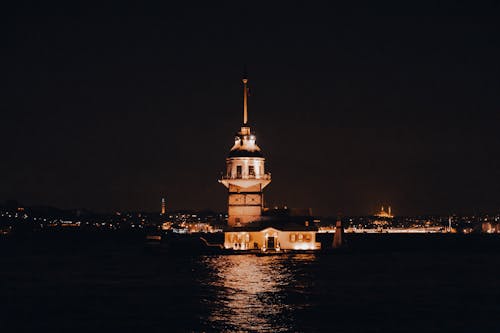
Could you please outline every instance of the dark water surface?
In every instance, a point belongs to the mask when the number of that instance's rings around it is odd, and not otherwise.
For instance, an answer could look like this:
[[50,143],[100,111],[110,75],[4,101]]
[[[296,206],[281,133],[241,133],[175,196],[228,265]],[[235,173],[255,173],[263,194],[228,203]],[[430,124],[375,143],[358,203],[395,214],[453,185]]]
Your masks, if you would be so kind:
[[141,237],[132,235],[67,233],[61,234],[36,234],[0,240],[0,332],[161,332],[184,331],[246,331],[279,332],[299,331],[358,332],[500,332],[500,237],[485,235],[347,235],[351,251],[338,254],[303,254],[260,257],[252,255],[231,255],[221,256],[167,251],[146,247]]

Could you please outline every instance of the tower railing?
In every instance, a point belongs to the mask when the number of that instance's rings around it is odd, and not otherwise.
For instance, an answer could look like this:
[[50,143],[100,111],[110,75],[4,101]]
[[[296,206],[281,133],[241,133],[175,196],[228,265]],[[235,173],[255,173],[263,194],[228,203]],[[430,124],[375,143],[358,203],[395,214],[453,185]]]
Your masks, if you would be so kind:
[[237,175],[222,175],[221,178],[223,180],[242,179],[246,180],[247,179],[257,179],[270,180],[271,178],[271,173],[264,173],[266,174],[256,175],[243,175],[245,174]]

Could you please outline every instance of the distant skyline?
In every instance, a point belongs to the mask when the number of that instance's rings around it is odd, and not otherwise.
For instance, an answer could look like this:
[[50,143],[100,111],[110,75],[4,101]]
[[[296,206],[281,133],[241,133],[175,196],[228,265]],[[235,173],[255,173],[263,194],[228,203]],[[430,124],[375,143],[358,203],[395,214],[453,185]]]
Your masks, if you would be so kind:
[[486,1],[479,3],[376,3],[295,5],[232,3],[225,6],[185,4],[129,7],[118,2],[107,7],[78,6],[72,3],[23,6],[14,2],[6,12],[2,69],[5,78],[0,100],[0,141],[0,201],[15,199],[28,205],[49,205],[62,208],[86,208],[100,212],[122,210],[160,211],[161,198],[166,196],[168,209],[209,209],[224,211],[227,193],[217,180],[225,166],[225,159],[242,121],[241,75],[246,64],[250,86],[249,120],[274,181],[265,191],[267,206],[311,207],[317,215],[363,215],[376,213],[382,205],[391,206],[395,215],[439,214],[500,211],[500,153],[500,76],[499,3]]

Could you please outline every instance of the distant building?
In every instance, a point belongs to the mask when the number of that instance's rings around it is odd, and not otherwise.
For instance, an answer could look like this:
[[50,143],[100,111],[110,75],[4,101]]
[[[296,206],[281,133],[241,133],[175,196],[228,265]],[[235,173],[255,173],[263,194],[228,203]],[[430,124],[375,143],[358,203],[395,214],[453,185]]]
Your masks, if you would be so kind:
[[489,222],[483,222],[481,225],[481,232],[486,233],[499,233],[500,231],[500,225],[499,223]]
[[382,206],[380,212],[377,213],[373,216],[384,218],[392,218],[395,216],[392,213],[391,206],[388,206],[388,210],[386,211],[385,212],[384,206]]

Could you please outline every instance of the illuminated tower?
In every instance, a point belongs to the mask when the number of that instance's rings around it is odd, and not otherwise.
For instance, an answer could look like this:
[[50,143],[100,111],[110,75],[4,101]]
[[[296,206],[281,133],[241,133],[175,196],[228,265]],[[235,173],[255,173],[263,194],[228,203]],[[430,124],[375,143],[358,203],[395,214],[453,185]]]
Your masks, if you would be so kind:
[[242,80],[244,88],[243,119],[243,124],[240,131],[236,133],[234,145],[232,147],[226,160],[226,172],[219,181],[228,189],[228,225],[232,227],[239,227],[256,220],[260,219],[264,206],[263,189],[271,182],[271,178],[270,174],[265,172],[265,159],[260,149],[255,142],[256,138],[254,134],[247,123],[248,119],[247,105],[248,93],[247,84],[248,80],[245,76]]
[[166,200],[167,199],[163,198],[161,200],[161,215],[165,215],[166,211]]

